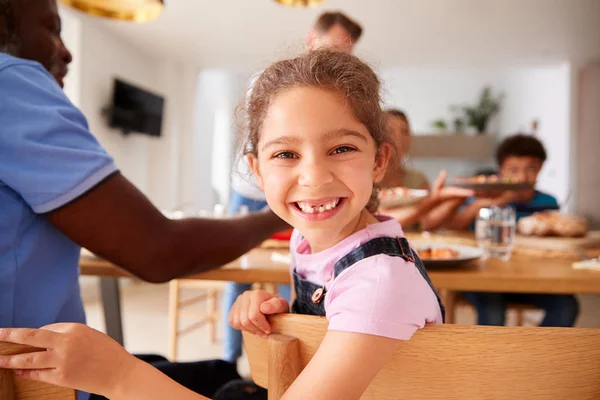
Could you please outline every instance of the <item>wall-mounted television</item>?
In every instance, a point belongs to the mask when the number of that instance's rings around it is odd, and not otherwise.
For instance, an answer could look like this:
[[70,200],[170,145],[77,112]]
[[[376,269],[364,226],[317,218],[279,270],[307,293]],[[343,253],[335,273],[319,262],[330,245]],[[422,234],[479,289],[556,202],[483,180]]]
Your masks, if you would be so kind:
[[125,82],[119,79],[114,80],[112,103],[106,110],[108,115],[109,125],[113,128],[122,130],[125,134],[133,132],[141,133],[153,136],[160,136],[161,134],[164,104],[164,98],[160,96]]

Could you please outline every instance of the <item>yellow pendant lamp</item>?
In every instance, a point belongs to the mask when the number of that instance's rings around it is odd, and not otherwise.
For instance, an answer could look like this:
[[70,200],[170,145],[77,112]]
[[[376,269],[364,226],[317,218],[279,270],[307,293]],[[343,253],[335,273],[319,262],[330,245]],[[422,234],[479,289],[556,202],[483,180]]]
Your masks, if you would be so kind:
[[59,0],[64,4],[71,7],[91,15],[125,21],[131,21],[141,23],[151,21],[157,18],[163,10],[164,6],[164,0]]
[[318,5],[324,1],[325,0],[274,0],[278,3],[282,4],[282,5],[298,7],[314,7]]

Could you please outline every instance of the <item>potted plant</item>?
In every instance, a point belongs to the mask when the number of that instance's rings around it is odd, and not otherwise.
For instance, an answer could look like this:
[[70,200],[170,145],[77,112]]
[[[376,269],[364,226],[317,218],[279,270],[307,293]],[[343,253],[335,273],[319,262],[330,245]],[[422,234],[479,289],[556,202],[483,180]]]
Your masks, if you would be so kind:
[[491,118],[499,113],[504,95],[493,96],[492,91],[490,87],[485,87],[481,93],[477,104],[473,106],[468,105],[456,107],[454,108],[460,110],[464,113],[467,125],[475,128],[479,134],[485,133],[489,122]]
[[431,123],[432,127],[436,129],[439,132],[437,133],[442,133],[447,132],[448,126],[447,122],[445,120],[441,119],[436,119],[438,120],[435,120]]

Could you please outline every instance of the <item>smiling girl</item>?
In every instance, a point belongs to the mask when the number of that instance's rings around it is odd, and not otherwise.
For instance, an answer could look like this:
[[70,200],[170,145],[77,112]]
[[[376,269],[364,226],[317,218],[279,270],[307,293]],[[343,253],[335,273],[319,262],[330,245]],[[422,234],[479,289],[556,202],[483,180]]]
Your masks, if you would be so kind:
[[[314,357],[285,395],[285,399],[358,399],[398,346],[426,324],[443,322],[443,308],[419,258],[409,245],[398,221],[373,214],[377,208],[376,186],[384,176],[391,149],[385,134],[379,80],[371,68],[357,58],[348,54],[319,50],[273,64],[260,75],[246,104],[244,143],[251,167],[272,211],[295,228],[291,241],[292,271],[295,294],[292,310],[298,313],[325,316],[329,322],[328,332]],[[0,367],[21,369],[23,376],[98,393],[114,399],[199,399],[195,395],[131,356],[105,336],[84,326],[67,324],[36,330],[0,330],[0,339],[37,346],[51,351],[11,357],[0,357]],[[271,329],[265,315],[290,311],[287,301],[263,291],[248,291],[241,295],[232,308],[229,319],[233,327],[261,335],[268,335]]]
[[[295,229],[291,239],[292,273],[295,297],[291,310],[297,313],[326,316],[329,323],[328,333],[311,362],[289,389],[284,398],[354,399],[360,396],[400,343],[426,324],[443,322],[443,308],[419,258],[409,245],[398,221],[373,214],[377,208],[376,186],[384,177],[391,150],[385,132],[385,118],[380,105],[380,85],[376,74],[355,56],[318,50],[292,60],[281,61],[266,69],[256,83],[248,103],[244,144],[253,171],[271,209]],[[289,311],[288,301],[260,290],[246,292],[239,297],[230,312],[229,321],[233,327],[264,336],[272,332],[265,315]]]

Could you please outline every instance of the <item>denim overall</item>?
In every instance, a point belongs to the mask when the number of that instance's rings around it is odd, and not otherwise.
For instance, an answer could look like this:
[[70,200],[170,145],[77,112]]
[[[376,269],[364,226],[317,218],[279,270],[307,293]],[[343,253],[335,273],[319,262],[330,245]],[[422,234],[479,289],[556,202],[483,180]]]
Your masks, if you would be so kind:
[[[400,257],[409,262],[413,262],[435,295],[441,310],[443,321],[445,318],[445,309],[436,290],[433,286],[430,280],[423,263],[420,259],[412,250],[406,238],[379,237],[371,240],[361,245],[336,262],[334,266],[334,279],[345,270],[353,265],[360,260],[380,254],[384,254],[395,257]],[[326,316],[323,299],[326,294],[326,289],[301,277],[294,268],[293,274],[294,286],[296,298],[292,306],[292,313],[322,316]]]
[[[334,280],[343,271],[362,259],[381,254],[403,258],[406,262],[413,262],[436,296],[444,320],[445,310],[438,294],[432,285],[424,266],[422,262],[410,247],[408,241],[404,238],[380,237],[368,241],[352,251],[337,262],[334,266]],[[324,299],[326,292],[323,287],[301,278],[298,273],[294,270],[293,274],[296,299],[292,307],[293,313],[325,316]],[[268,396],[267,391],[248,381],[232,381],[226,385],[214,396],[214,400],[267,400]],[[321,296],[314,296],[317,290],[322,291]],[[313,297],[320,297],[317,303],[313,302]]]

